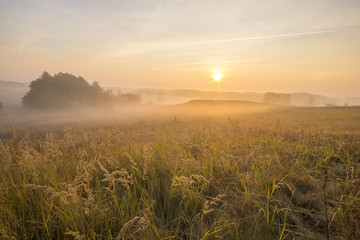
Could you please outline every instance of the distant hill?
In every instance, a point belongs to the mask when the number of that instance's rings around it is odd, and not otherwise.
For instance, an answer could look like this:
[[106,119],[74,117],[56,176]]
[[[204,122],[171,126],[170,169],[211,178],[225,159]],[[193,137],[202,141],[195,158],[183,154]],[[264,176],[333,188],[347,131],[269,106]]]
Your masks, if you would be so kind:
[[343,99],[344,105],[353,105],[360,106],[360,97],[347,97]]
[[233,100],[193,100],[177,105],[178,106],[201,106],[199,105],[206,106],[242,106],[249,106],[253,107],[260,106],[271,106],[273,107],[277,105],[275,105],[262,103],[249,101]]
[[291,103],[292,105],[303,106],[352,106],[360,106],[360,97],[355,97],[335,98],[331,98],[321,95],[305,93],[291,93]]
[[261,102],[264,93],[246,92],[218,91],[203,90],[193,89],[153,89],[149,88],[139,89],[112,88],[107,88],[113,91],[126,92],[134,93],[140,95],[143,102],[146,103],[152,102],[158,104],[177,104],[186,102],[194,99],[213,100],[243,100],[248,101]]
[[197,99],[220,100],[244,100],[251,101],[260,102],[263,96],[263,93],[244,93],[236,92],[220,91],[222,92],[216,91],[211,91],[191,89],[173,89],[169,90],[159,89],[154,90],[150,89],[144,89],[139,92],[145,99],[147,95],[148,96],[156,95],[158,100],[163,100],[169,97],[177,99],[184,99],[185,101],[193,99]]
[[8,81],[0,80],[0,89],[6,88],[8,89],[12,88],[10,89],[27,89],[29,85],[29,83],[25,83],[19,82]]
[[29,89],[29,83],[24,83],[0,80],[0,100],[2,103],[4,107],[20,107],[21,105],[21,99],[26,93]]
[[[256,102],[262,102],[265,93],[247,92],[221,91],[215,91],[191,89],[151,89],[149,88],[141,89],[110,88],[113,91],[115,91],[135,93],[141,96],[141,98],[144,103],[167,104],[177,104],[187,102],[194,99],[211,100],[236,100]],[[298,93],[290,93],[291,99],[290,105],[301,106],[320,106],[335,105],[339,106],[348,105],[360,105],[360,97],[336,98],[331,98],[322,95],[303,92]]]
[[328,100],[328,98],[324,96],[315,94],[303,93],[292,93],[290,94],[291,98],[291,103],[292,105],[303,106],[319,106],[327,104]]

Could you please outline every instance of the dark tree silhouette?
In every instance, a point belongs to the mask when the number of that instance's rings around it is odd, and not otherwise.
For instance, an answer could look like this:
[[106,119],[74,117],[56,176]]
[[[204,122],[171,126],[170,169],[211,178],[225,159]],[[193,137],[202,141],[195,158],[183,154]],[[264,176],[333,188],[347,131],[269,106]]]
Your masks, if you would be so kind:
[[99,83],[95,82],[93,84],[89,84],[84,78],[75,76],[67,73],[59,73],[52,76],[48,72],[43,72],[39,78],[31,82],[29,91],[22,99],[23,107],[42,109],[54,109],[69,108],[77,106],[95,106],[110,103],[114,98],[111,92],[106,92],[100,87]]

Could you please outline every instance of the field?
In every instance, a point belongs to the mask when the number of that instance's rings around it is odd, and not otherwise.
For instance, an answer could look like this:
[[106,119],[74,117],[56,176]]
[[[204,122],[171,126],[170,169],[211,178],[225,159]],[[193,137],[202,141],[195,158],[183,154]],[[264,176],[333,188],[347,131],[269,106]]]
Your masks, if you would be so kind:
[[270,108],[266,110],[238,112],[233,105],[223,114],[216,114],[223,106],[206,107],[189,113],[181,113],[183,106],[172,112],[164,111],[160,117],[150,114],[126,119],[96,120],[83,123],[77,121],[18,124],[2,126],[0,132],[0,239],[218,239],[360,239],[360,108],[350,107],[334,108]]

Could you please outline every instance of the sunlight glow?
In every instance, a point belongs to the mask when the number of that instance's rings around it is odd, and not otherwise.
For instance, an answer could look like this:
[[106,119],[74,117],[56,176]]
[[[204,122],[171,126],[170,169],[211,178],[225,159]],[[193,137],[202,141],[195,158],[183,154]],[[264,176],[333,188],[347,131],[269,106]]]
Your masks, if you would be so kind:
[[217,82],[218,82],[222,79],[223,75],[220,73],[216,73],[213,75],[213,79]]

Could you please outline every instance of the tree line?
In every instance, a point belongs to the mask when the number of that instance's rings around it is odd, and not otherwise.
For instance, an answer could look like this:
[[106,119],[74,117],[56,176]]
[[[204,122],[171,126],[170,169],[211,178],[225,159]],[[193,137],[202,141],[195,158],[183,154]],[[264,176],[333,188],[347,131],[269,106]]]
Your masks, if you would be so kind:
[[291,103],[291,95],[288,93],[279,93],[267,92],[263,97],[262,102],[264,103],[277,104],[290,105]]

